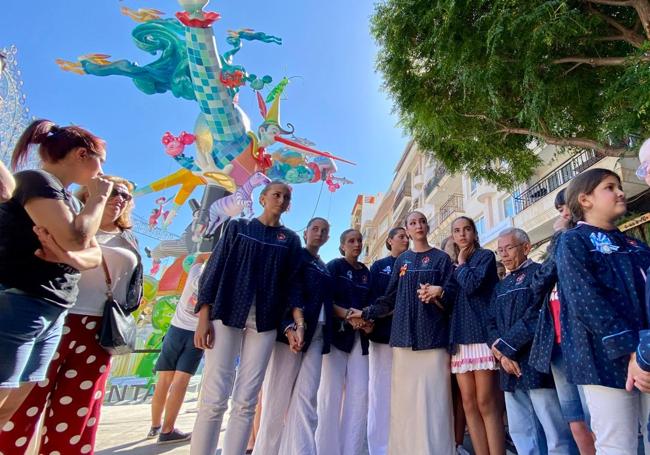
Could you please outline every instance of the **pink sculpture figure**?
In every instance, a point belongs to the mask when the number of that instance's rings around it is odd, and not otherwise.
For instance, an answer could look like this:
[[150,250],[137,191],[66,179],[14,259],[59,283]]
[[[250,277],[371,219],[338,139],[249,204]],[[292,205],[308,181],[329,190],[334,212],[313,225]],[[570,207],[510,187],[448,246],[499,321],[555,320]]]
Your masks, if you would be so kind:
[[158,226],[158,220],[162,217],[164,222],[167,217],[170,211],[163,211],[163,206],[169,201],[165,197],[161,197],[155,200],[155,204],[159,207],[154,209],[153,209],[151,214],[149,218],[149,228],[152,229]]
[[256,172],[248,178],[246,182],[232,194],[217,200],[210,206],[207,227],[204,232],[204,236],[207,237],[213,236],[218,227],[230,217],[234,217],[243,212],[249,216],[253,216],[252,203],[252,191],[258,186],[267,184],[271,181],[267,176],[260,172]]
[[192,144],[195,140],[195,135],[182,131],[180,135],[177,137],[168,132],[165,133],[162,138],[162,142],[165,147],[165,152],[172,157],[176,157],[182,154],[184,150],[185,146]]

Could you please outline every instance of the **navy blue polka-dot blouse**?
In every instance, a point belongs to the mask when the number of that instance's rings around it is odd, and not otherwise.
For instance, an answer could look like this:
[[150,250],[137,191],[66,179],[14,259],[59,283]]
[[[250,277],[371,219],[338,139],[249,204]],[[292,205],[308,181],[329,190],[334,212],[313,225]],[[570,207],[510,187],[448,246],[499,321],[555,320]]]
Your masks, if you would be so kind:
[[541,303],[541,299],[536,298],[530,288],[531,280],[541,265],[529,260],[513,271],[496,285],[491,304],[488,322],[489,345],[493,345],[496,340],[496,348],[505,356],[518,362],[521,370],[522,376],[518,378],[514,375],[507,374],[502,368],[500,372],[501,389],[512,393],[515,389],[526,390],[553,387],[553,380],[551,375],[542,373],[534,369],[529,363],[530,351]]
[[650,264],[650,250],[644,243],[626,236],[618,230],[605,230],[582,223],[577,227],[564,233],[560,238],[556,252],[557,268],[559,279],[559,296],[562,303],[560,314],[562,343],[568,380],[575,384],[593,384],[624,389],[629,356],[638,348],[640,330],[649,329],[645,307],[645,272]]
[[[435,247],[425,252],[417,253],[409,250],[399,256],[395,263],[390,281],[385,296],[364,310],[364,318],[374,320],[393,311],[390,345],[394,347],[402,347],[422,350],[449,347],[449,318],[452,306],[457,294],[457,284],[453,276],[454,267],[448,255]],[[422,303],[416,294],[421,284],[427,284],[444,287],[444,294],[441,300],[444,310],[432,303]]]
[[306,323],[305,338],[305,343],[302,351],[306,353],[318,325],[322,307],[325,319],[323,327],[323,348],[322,353],[326,355],[330,350],[333,308],[332,303],[332,294],[334,281],[324,263],[319,257],[315,257],[304,247],[301,253],[301,263],[299,271],[292,285],[296,288],[296,292],[291,293],[289,305],[283,324],[278,329],[278,341],[289,343],[283,331],[294,322],[292,314],[293,308],[301,308]]
[[555,248],[561,232],[557,232],[554,236],[547,250],[547,256],[533,277],[531,284],[531,289],[535,296],[542,299],[542,305],[539,311],[539,316],[531,349],[531,353],[529,363],[540,372],[549,373],[552,354],[555,343],[555,333],[554,322],[550,306],[550,299],[551,293],[558,281],[555,257]]
[[451,322],[450,341],[452,345],[462,344],[487,343],[488,338],[486,327],[490,302],[495,285],[499,280],[496,267],[496,258],[492,251],[484,249],[477,249],[465,264],[458,266],[453,274],[459,287],[458,295],[453,307]]
[[[372,292],[373,296],[378,297],[384,296],[386,292],[392,273],[395,262],[397,258],[392,256],[388,256],[374,262],[370,268]],[[370,341],[384,344],[388,344],[390,340],[391,327],[392,323],[392,315],[379,318],[374,321],[374,329],[369,335]]]
[[[333,303],[343,308],[362,309],[372,302],[371,291],[371,279],[369,270],[364,264],[359,263],[361,267],[357,269],[353,267],[343,258],[338,258],[328,262],[327,267],[334,281],[333,298]],[[351,325],[334,315],[333,320],[332,344],[339,350],[350,353],[353,347],[356,334],[359,333],[363,355],[368,355],[369,339],[363,332],[354,330]]]
[[219,319],[228,327],[244,328],[251,306],[255,304],[257,330],[261,332],[277,329],[285,313],[288,303],[290,292],[295,291],[293,284],[300,265],[301,246],[299,237],[289,228],[266,226],[257,219],[236,219],[229,222],[222,237],[217,243],[200,279],[197,309],[206,304],[211,305],[210,316],[212,320]]

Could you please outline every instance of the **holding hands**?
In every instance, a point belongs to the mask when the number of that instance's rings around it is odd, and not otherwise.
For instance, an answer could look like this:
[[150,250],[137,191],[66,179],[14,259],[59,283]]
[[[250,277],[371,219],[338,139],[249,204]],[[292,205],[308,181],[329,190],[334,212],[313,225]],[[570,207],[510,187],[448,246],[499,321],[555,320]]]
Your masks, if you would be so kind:
[[356,330],[360,330],[367,334],[373,331],[374,326],[373,322],[363,319],[363,311],[354,308],[350,308],[346,314],[346,321]]
[[304,319],[299,319],[296,323],[288,327],[285,331],[289,344],[290,350],[295,353],[301,352],[305,344],[305,327]]

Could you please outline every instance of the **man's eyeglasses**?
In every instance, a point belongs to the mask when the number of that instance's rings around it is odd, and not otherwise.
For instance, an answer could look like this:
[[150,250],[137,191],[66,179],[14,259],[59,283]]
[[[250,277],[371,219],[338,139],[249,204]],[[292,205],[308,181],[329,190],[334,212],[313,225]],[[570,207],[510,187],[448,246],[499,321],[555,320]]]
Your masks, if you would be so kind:
[[643,161],[637,169],[636,172],[636,176],[641,180],[645,180],[646,176],[650,173],[650,162],[648,161]]
[[503,248],[499,248],[497,249],[497,253],[499,256],[503,256],[506,252],[509,255],[521,245],[522,244],[518,244],[514,245],[510,245]]
[[127,192],[114,188],[111,193],[110,196],[111,198],[119,196],[125,201],[128,202],[132,200],[133,196]]

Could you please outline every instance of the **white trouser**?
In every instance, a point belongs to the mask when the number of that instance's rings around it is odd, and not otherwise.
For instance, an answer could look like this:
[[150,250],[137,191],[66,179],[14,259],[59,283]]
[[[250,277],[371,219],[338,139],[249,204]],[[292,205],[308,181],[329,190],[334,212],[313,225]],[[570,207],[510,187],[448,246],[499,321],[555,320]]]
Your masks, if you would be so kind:
[[317,408],[318,422],[316,433],[316,445],[318,455],[354,455],[366,453],[365,447],[368,404],[368,357],[362,355],[362,349],[359,335],[357,333],[352,351],[348,354],[332,346],[331,352],[323,357],[321,380],[321,385],[318,391],[318,404]]
[[641,415],[641,397],[637,391],[630,393],[623,389],[593,385],[582,385],[591,418],[591,428],[596,437],[595,446],[598,455],[636,455],[638,447],[638,426],[640,421],[642,426],[647,428],[647,416],[643,419]]
[[648,426],[650,425],[650,393],[640,393],[641,401],[641,407],[640,424],[643,435],[644,447],[644,451],[645,455],[650,455],[650,439]]
[[389,344],[371,342],[369,352],[369,398],[368,425],[367,429],[368,433],[368,443],[369,455],[386,455],[388,447],[388,440],[390,424],[391,368],[392,370],[392,349]]
[[255,455],[316,455],[314,436],[317,423],[316,406],[317,392],[320,381],[323,342],[321,329],[319,326],[306,353],[293,353],[285,343],[276,342],[264,382],[262,394],[262,409],[260,426],[253,453]]
[[[260,333],[256,331],[254,316],[249,316],[245,329],[227,327],[220,321],[213,321],[214,335],[215,342],[213,348],[205,351],[205,362],[199,408],[192,435],[190,455],[216,455],[223,418],[228,406],[228,399],[232,391],[232,409],[224,437],[222,455],[240,455],[245,452],[252,426],[257,401],[276,336],[275,330]],[[235,368],[236,357],[240,356],[239,367]]]

